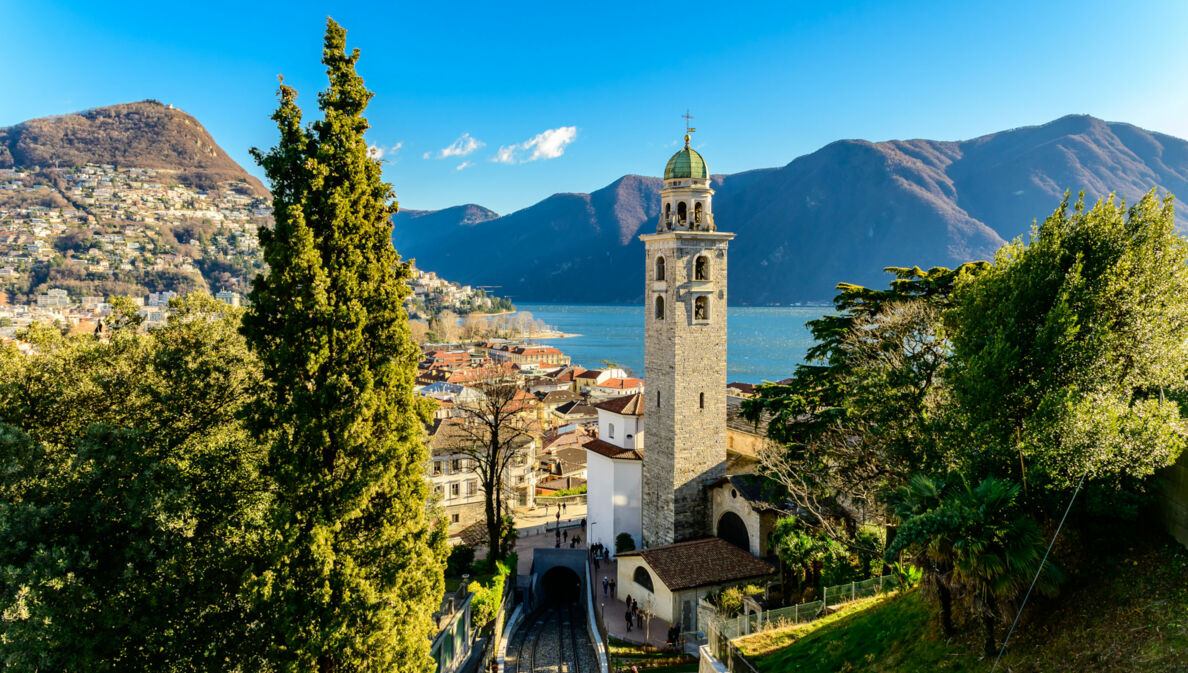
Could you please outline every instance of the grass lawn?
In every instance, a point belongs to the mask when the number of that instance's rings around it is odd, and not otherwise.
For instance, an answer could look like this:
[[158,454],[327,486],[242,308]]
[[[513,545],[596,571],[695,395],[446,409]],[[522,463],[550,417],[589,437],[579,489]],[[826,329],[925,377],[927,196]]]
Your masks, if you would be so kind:
[[651,673],[695,673],[698,669],[698,661],[694,658],[681,654],[661,651],[612,637],[609,638],[608,662],[612,671],[617,671],[624,667],[637,666],[639,670]]
[[[1154,536],[1145,540],[1122,541],[1113,557],[1096,557],[1094,564],[1070,573],[1070,581],[1061,597],[1032,601],[998,670],[1013,673],[1064,673],[1098,671],[1146,673],[1188,671],[1188,551],[1165,536]],[[915,589],[899,595],[869,599],[816,622],[748,637],[739,643],[762,673],[859,671],[914,673],[967,671],[985,673],[993,662],[981,657],[980,625],[966,622],[964,606],[954,606],[959,634],[951,640],[940,639],[934,600]]]

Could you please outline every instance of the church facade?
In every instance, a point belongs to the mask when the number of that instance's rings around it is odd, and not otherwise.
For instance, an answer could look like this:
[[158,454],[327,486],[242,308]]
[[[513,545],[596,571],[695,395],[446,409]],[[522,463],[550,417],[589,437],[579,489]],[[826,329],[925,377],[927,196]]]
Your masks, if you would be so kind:
[[698,152],[690,148],[687,134],[684,148],[673,155],[666,166],[661,194],[661,212],[656,233],[641,236],[646,251],[645,322],[645,377],[648,401],[645,422],[649,443],[643,459],[642,535],[644,547],[660,546],[714,534],[706,494],[708,485],[726,475],[727,247],[734,235],[717,231],[712,210],[712,192],[707,164]]

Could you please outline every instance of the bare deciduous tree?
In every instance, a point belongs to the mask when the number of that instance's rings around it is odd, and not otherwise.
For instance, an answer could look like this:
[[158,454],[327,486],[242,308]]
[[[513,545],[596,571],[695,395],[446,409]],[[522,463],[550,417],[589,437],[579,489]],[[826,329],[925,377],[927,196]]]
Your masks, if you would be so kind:
[[489,559],[498,560],[504,558],[503,539],[503,521],[507,508],[505,486],[509,466],[531,461],[534,422],[530,413],[531,403],[512,378],[496,377],[473,386],[481,395],[465,401],[459,399],[456,408],[460,414],[458,432],[469,440],[459,448],[472,462],[472,469],[479,478],[485,501],[485,521],[488,535]]

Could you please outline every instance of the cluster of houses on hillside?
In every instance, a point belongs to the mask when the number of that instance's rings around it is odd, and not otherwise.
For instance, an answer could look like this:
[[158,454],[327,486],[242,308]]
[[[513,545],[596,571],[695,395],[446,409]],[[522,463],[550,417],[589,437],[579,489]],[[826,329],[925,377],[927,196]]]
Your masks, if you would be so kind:
[[[90,164],[78,168],[0,169],[0,203],[23,203],[21,196],[39,205],[0,208],[0,290],[27,285],[21,283],[38,264],[74,265],[84,280],[101,281],[136,273],[168,271],[197,276],[200,272],[198,260],[206,258],[218,259],[224,267],[249,270],[252,274],[260,268],[256,228],[271,219],[271,208],[264,198],[246,195],[247,187],[242,183],[224,183],[220,189],[206,190],[175,183],[168,174],[146,169]],[[198,225],[178,239],[176,229],[166,234],[163,225]],[[58,240],[69,234],[75,238],[64,243]],[[55,207],[44,204],[54,202],[65,205]],[[238,278],[244,285],[250,278]]]
[[415,319],[430,319],[443,310],[449,310],[461,315],[474,312],[487,313],[510,310],[511,306],[506,299],[489,295],[485,290],[468,285],[464,285],[441,278],[435,272],[422,270],[416,267],[414,262],[411,269],[412,275],[408,283],[412,292],[406,303],[411,317]]

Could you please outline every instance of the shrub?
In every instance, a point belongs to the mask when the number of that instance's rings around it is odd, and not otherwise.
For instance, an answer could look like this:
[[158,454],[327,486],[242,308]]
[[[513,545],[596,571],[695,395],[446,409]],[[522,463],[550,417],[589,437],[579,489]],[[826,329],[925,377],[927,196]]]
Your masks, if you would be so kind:
[[446,572],[448,576],[459,576],[470,572],[475,558],[475,550],[472,546],[463,544],[453,546],[447,560],[447,568]]
[[615,549],[616,553],[622,553],[635,550],[635,541],[629,533],[623,532],[616,537],[615,544]]

